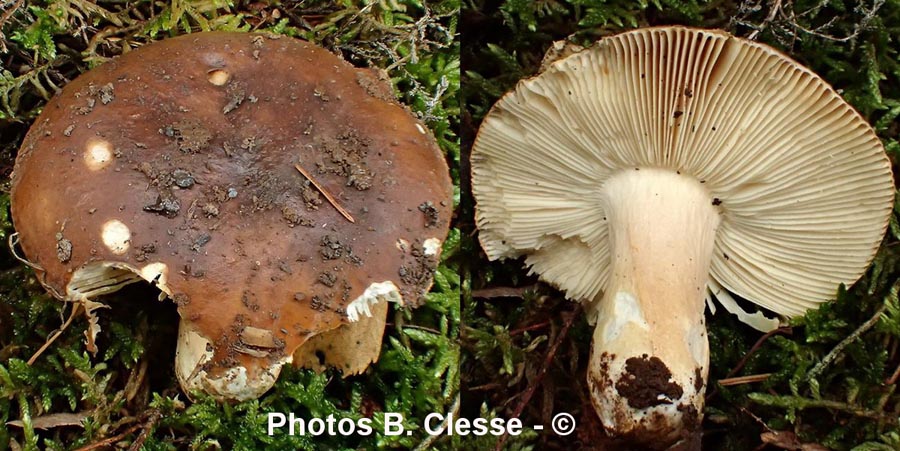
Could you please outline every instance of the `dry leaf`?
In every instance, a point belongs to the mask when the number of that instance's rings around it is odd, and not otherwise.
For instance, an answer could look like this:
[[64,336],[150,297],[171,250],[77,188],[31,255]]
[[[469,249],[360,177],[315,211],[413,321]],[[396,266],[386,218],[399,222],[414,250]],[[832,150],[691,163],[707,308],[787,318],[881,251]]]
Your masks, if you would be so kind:
[[[76,413],[58,413],[36,417],[32,419],[32,427],[35,429],[48,429],[67,426],[78,426],[83,427],[82,421],[90,416],[89,410]],[[23,428],[25,424],[20,420],[6,422],[7,425]]]

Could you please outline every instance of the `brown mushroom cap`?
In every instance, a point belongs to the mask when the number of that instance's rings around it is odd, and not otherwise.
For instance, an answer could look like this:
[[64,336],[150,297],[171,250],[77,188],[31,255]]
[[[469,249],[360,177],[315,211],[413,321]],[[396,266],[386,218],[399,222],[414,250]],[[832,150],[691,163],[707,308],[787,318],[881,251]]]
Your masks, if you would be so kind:
[[[193,372],[204,371],[212,381],[241,366],[250,380],[287,361],[294,350],[316,334],[336,328],[377,300],[419,304],[428,287],[449,222],[452,188],[445,160],[427,129],[403,108],[384,97],[389,90],[369,70],[357,69],[323,49],[303,41],[260,34],[210,32],[171,38],[133,51],[78,77],[48,104],[31,129],[17,157],[12,186],[12,213],[25,255],[39,268],[41,282],[62,299],[78,300],[118,289],[121,285],[143,279],[155,284],[178,304],[183,334],[193,330],[208,342],[209,355],[203,356]],[[295,167],[298,163],[356,219],[348,222]],[[223,397],[242,399],[259,396],[236,387],[210,390]]]
[[379,356],[388,312],[388,303],[379,303],[372,306],[372,316],[360,318],[359,321],[344,325],[336,329],[317,335],[309,340],[302,346],[296,350],[293,356],[293,365],[311,369],[321,372],[330,367],[340,370],[344,377],[362,373],[369,365],[377,360]]

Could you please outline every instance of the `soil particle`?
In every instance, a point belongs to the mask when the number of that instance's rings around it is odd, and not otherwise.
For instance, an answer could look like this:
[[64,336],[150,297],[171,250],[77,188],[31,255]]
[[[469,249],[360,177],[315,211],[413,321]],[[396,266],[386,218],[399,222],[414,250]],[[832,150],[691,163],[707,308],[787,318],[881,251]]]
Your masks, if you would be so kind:
[[72,253],[72,245],[71,241],[63,237],[62,233],[56,233],[57,247],[57,257],[61,263],[67,263],[71,259]]
[[396,98],[394,94],[388,73],[386,71],[378,69],[371,69],[367,71],[356,71],[357,84],[362,87],[368,95],[387,102],[396,102]]
[[160,133],[168,137],[174,138],[178,149],[185,153],[197,153],[201,152],[207,148],[212,138],[212,134],[199,121],[190,119],[186,119],[164,127],[160,129]]
[[300,225],[308,227],[314,227],[316,223],[312,220],[308,218],[303,217],[295,208],[288,206],[282,207],[282,217],[288,222],[290,227],[292,227],[296,225]]
[[[350,301],[350,293],[353,287],[345,280],[341,283],[343,283],[342,290],[341,299],[346,303]],[[339,309],[339,313],[343,314],[347,312],[343,308]]]
[[306,295],[305,294],[301,292],[298,292],[294,294],[293,299],[298,302],[301,302],[305,300],[306,299]]
[[722,203],[721,199],[717,198],[714,198],[712,202],[713,207],[714,206],[718,206],[722,204]]
[[93,111],[93,109],[96,104],[96,100],[93,98],[87,98],[85,106],[77,107],[75,109],[75,113],[79,115],[86,115]]
[[64,130],[63,134],[67,137],[71,136],[72,133],[76,127],[73,123],[72,125],[70,125]]
[[161,188],[155,202],[155,203],[143,207],[144,211],[152,212],[160,214],[170,218],[174,218],[180,210],[180,202],[176,196],[172,192],[170,188]]
[[344,245],[335,238],[330,235],[325,235],[322,239],[320,252],[324,260],[333,260],[341,258],[344,254]]
[[251,153],[259,148],[259,144],[257,139],[254,135],[243,139],[239,147],[244,150]]
[[135,169],[142,173],[146,176],[151,179],[151,184],[155,182],[156,173],[151,164],[145,161],[138,165]]
[[282,183],[274,173],[267,171],[256,170],[249,175],[244,180],[244,185],[253,193],[251,197],[254,208],[258,211],[268,210],[272,208],[281,194],[288,191],[289,187]]
[[310,181],[306,180],[301,188],[301,195],[303,199],[308,210],[317,210],[318,208],[323,202],[321,198],[320,192],[311,185]]
[[[107,105],[115,99],[114,92],[114,87],[112,83],[108,83],[98,88],[96,88],[96,92],[91,92],[96,94],[100,100],[103,105]],[[92,91],[95,89],[94,86],[90,86]]]
[[211,235],[207,233],[203,233],[196,238],[190,248],[196,252],[199,252],[201,248],[211,241]]
[[176,293],[172,298],[175,303],[178,307],[183,307],[189,304],[190,300],[189,296],[183,293]]
[[151,244],[146,244],[139,247],[135,252],[135,260],[138,262],[143,262],[149,259],[148,254],[152,254],[156,253],[157,249],[154,244],[150,243]]
[[242,304],[248,309],[254,312],[258,311],[260,307],[258,303],[254,294],[248,291],[244,291],[242,294]]
[[683,416],[683,422],[689,431],[690,430],[696,428],[700,422],[700,416],[697,410],[693,405],[687,404],[680,404],[677,408],[678,411],[682,412]]
[[316,311],[320,312],[324,312],[330,309],[327,302],[322,300],[319,296],[313,296],[310,302],[310,308]]
[[424,297],[431,285],[434,271],[437,267],[437,259],[433,256],[425,256],[423,246],[418,242],[413,245],[409,254],[413,259],[405,259],[398,272],[401,281],[404,285],[400,290],[403,298],[417,306],[424,302]]
[[373,174],[367,165],[366,158],[370,144],[370,139],[360,136],[355,129],[345,128],[334,137],[320,137],[315,140],[314,144],[317,154],[324,158],[316,163],[318,174],[335,174],[346,178],[346,185],[351,186],[361,191],[369,189],[372,185]]
[[427,201],[418,206],[419,211],[423,213],[425,217],[425,227],[430,228],[434,227],[438,224],[439,218],[439,212],[431,201]]
[[678,409],[683,415],[682,423],[684,427],[680,433],[681,439],[666,451],[701,451],[702,425],[702,416],[694,406],[689,404],[687,405],[678,405]]
[[159,171],[153,168],[151,164],[145,162],[140,165],[139,170],[152,180],[150,180],[150,185],[158,187],[162,189],[166,189],[170,188],[176,184],[176,179],[172,172],[164,171]]
[[227,188],[227,190],[217,185],[213,185],[210,190],[206,192],[207,196],[211,198],[214,202],[223,203],[233,198],[237,197],[237,190],[233,188]]
[[226,156],[229,157],[233,157],[234,153],[234,149],[232,145],[228,142],[224,142],[222,145],[222,149]]
[[234,82],[230,82],[226,88],[227,102],[223,109],[223,114],[227,114],[236,109],[243,103],[246,98],[246,92],[241,83]]
[[217,185],[213,185],[207,195],[217,202],[224,202],[228,200],[227,192]]
[[205,271],[201,269],[197,269],[193,268],[191,264],[185,264],[183,268],[180,272],[181,275],[197,278],[201,278],[205,275]]
[[337,280],[337,276],[330,272],[322,272],[318,277],[318,282],[328,287],[333,287]]
[[189,172],[183,169],[177,169],[172,172],[172,177],[175,185],[181,188],[190,188],[195,184],[195,180]]
[[327,235],[322,238],[320,254],[324,260],[334,260],[342,258],[346,261],[357,266],[362,266],[362,260],[354,254],[351,247],[344,244],[336,238],[330,235]]
[[694,381],[694,385],[695,391],[699,393],[702,389],[704,385],[704,381],[702,376],[702,372],[700,368],[698,367],[699,368],[695,368]]
[[201,208],[202,212],[208,217],[216,217],[219,215],[220,211],[217,205],[211,202],[206,202]]
[[323,102],[329,102],[331,99],[325,91],[324,87],[318,86],[313,90],[313,95],[318,98]]
[[663,404],[668,404],[681,397],[683,393],[683,388],[671,380],[671,372],[663,362],[657,357],[650,357],[645,354],[641,357],[631,357],[625,361],[625,372],[614,386],[621,396],[627,399],[629,406],[636,409],[643,409]]

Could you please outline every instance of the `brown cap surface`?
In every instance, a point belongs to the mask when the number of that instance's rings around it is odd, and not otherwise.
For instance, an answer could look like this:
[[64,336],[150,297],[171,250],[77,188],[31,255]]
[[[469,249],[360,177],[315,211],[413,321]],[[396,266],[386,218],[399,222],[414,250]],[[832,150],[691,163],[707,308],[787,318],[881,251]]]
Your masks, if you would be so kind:
[[[417,306],[428,287],[449,222],[452,189],[445,160],[425,126],[384,95],[391,91],[368,70],[357,69],[323,49],[302,41],[259,34],[213,32],[182,36],[147,45],[88,72],[72,82],[46,106],[21,147],[13,176],[12,212],[24,253],[46,272],[38,276],[48,288],[71,301],[105,291],[87,279],[70,285],[74,273],[90,275],[106,265],[126,269],[120,279],[127,283],[133,272],[156,284],[177,303],[181,318],[212,343],[213,355],[202,367],[213,377],[236,365],[253,366],[254,359],[283,360],[312,335],[338,327],[365,308],[349,305],[369,290],[368,302],[393,300]],[[348,222],[295,167],[298,163],[355,218]]]

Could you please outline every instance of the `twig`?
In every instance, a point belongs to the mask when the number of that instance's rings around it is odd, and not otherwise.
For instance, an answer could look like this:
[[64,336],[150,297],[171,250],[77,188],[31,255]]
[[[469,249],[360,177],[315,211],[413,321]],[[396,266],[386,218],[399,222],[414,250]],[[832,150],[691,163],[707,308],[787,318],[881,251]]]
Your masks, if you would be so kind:
[[[449,424],[450,420],[456,416],[460,406],[460,394],[457,394],[448,414],[444,419],[439,430],[444,430]],[[414,448],[414,451],[420,451],[430,449],[435,441],[443,435],[441,434],[429,434],[426,439]]]
[[340,205],[323,186],[319,185],[317,181],[305,170],[298,164],[295,164],[294,167],[308,180],[317,188],[335,209],[351,223],[355,223],[355,221],[351,214]]
[[521,328],[515,329],[509,332],[509,335],[512,336],[524,333],[524,332],[529,331],[536,330],[544,328],[550,324],[549,321],[545,321],[527,326]]
[[25,0],[17,0],[16,3],[11,6],[8,10],[4,11],[2,15],[0,15],[0,27],[2,27],[12,14],[21,7]]
[[874,315],[832,349],[826,356],[809,371],[805,377],[805,381],[809,381],[813,379],[817,376],[841,354],[844,348],[859,338],[864,333],[876,325],[887,308],[887,304],[883,303],[876,311]]
[[144,426],[139,424],[131,427],[123,432],[113,437],[108,438],[80,448],[74,451],[89,451],[108,446],[112,445],[123,439],[135,431],[142,428]]
[[[576,318],[581,310],[580,304],[565,317],[563,327],[554,339],[553,343],[548,350],[540,369],[536,376],[529,385],[520,400],[515,410],[513,411],[512,418],[518,418],[530,401],[534,394],[537,388],[541,383],[549,368],[552,363],[558,348],[567,335]],[[508,432],[505,432],[496,443],[495,447],[495,451],[500,451],[508,438]]]
[[161,417],[161,412],[157,409],[152,409],[146,422],[142,426],[142,430],[138,437],[134,440],[129,448],[129,451],[138,451],[142,448],[143,444],[149,436],[150,433],[160,419]]
[[771,5],[769,13],[765,19],[762,24],[751,33],[748,37],[749,40],[756,40],[756,38],[760,32],[765,30],[770,23],[774,20],[776,15],[781,9],[781,0],[774,0]]
[[494,391],[498,389],[503,388],[503,385],[498,383],[490,383],[466,388],[470,391],[487,391],[489,390]]
[[61,327],[52,333],[47,340],[31,357],[27,362],[27,365],[31,366],[43,352],[45,352],[60,335],[67,329],[74,319],[81,305],[77,303],[73,303],[72,310],[68,318]]
[[773,373],[764,373],[762,374],[751,375],[722,379],[718,380],[718,384],[722,386],[730,386],[739,385],[764,381],[770,377]]
[[88,57],[96,55],[96,51],[98,46],[109,37],[120,34],[127,34],[137,30],[144,26],[143,21],[130,26],[122,28],[111,26],[104,29],[94,34],[89,41],[87,49],[82,52],[82,56]]
[[499,287],[478,289],[472,291],[472,296],[475,298],[488,299],[508,297],[517,298],[523,298],[526,292],[535,290],[537,285],[529,285],[522,287]]
[[743,368],[752,355],[761,348],[761,347],[768,339],[777,334],[783,333],[788,335],[792,334],[792,329],[789,327],[781,327],[768,332],[758,339],[756,343],[751,348],[741,359],[738,363],[726,376],[726,378],[732,377]]
[[887,385],[891,385],[895,384],[900,376],[900,365],[898,365],[891,377],[884,383]]
[[[737,364],[723,379],[727,379],[736,375],[745,365],[751,356],[760,349],[763,344],[771,337],[777,334],[786,334],[790,335],[792,332],[792,328],[788,327],[781,327],[768,332],[761,337],[757,341],[741,359]],[[717,394],[718,390],[717,385],[705,398],[707,402]]]
[[737,406],[740,411],[745,414],[749,416],[757,423],[769,432],[776,432],[769,427],[767,423],[758,416],[753,413],[746,408],[741,406]]
[[758,404],[789,409],[795,409],[802,410],[812,408],[823,408],[841,411],[860,417],[881,420],[893,425],[898,423],[898,419],[890,415],[886,415],[882,412],[871,410],[852,404],[835,401],[820,399],[810,399],[797,396],[787,396],[771,395],[760,393],[750,393],[748,396],[750,400]]
[[19,242],[18,236],[18,232],[9,235],[8,242],[8,246],[12,256],[22,263],[36,271],[41,272],[45,272],[44,268],[36,264],[31,262],[18,254],[16,246]]

